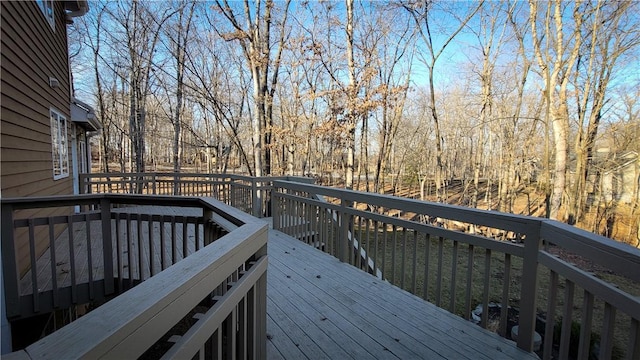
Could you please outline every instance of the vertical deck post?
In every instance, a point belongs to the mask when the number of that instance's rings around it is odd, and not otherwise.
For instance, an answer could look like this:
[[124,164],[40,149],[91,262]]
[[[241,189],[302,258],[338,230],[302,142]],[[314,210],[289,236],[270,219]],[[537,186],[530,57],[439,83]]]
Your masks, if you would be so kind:
[[256,180],[256,178],[252,178],[251,181],[251,185],[252,207],[252,215],[256,217],[261,217],[262,204],[261,203],[261,196],[259,196],[258,191],[258,184]]
[[206,246],[212,242],[214,238],[214,234],[212,234],[213,228],[212,223],[213,211],[207,208],[203,208],[203,245]]
[[281,215],[278,196],[277,187],[274,181],[271,193],[271,205],[272,225],[273,229],[279,230],[280,228]]
[[520,299],[519,333],[518,334],[517,346],[522,349],[529,352],[533,351],[533,347],[536,319],[536,302],[538,287],[538,255],[541,245],[540,230],[541,222],[533,222],[523,225],[525,237],[523,263],[521,292]]
[[16,259],[13,219],[13,206],[6,204],[2,204],[1,209],[1,215],[2,225],[0,236],[1,241],[0,256],[2,256],[2,273],[4,285],[3,294],[5,300],[6,312],[7,318],[14,317],[20,314],[19,287],[18,280],[18,273]]
[[114,291],[113,246],[113,242],[111,230],[111,205],[110,200],[106,198],[102,198],[100,201],[103,249],[104,265],[104,285],[105,295],[112,294]]

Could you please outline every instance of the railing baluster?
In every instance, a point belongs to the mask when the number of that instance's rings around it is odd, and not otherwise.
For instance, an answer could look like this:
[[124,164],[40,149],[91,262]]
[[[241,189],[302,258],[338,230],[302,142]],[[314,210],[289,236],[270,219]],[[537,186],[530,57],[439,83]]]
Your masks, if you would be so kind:
[[565,281],[565,289],[564,306],[561,329],[561,335],[559,353],[559,358],[563,359],[567,359],[569,355],[570,338],[571,334],[572,320],[572,316],[574,293],[574,283],[566,278]]
[[56,268],[57,260],[56,262],[55,242],[56,238],[55,236],[53,219],[50,217],[48,218],[49,238],[50,264],[51,271],[52,291],[52,300],[53,306],[57,308],[59,303],[59,298],[57,280],[57,272]]
[[391,260],[391,283],[395,285],[397,284],[396,279],[396,263],[397,241],[397,226],[393,224],[392,229],[392,239]]
[[354,241],[357,241],[358,243],[357,251],[356,256],[356,267],[360,269],[362,269],[362,253],[363,231],[363,220],[361,216],[358,216],[358,235],[359,233],[357,240],[355,237],[355,232],[356,234],[355,227],[353,233],[354,237]]
[[429,290],[430,258],[430,247],[431,239],[430,234],[426,233],[425,234],[424,259],[425,259],[424,268],[423,292],[423,299],[428,301],[429,297]]
[[578,347],[578,354],[577,358],[580,359],[588,358],[590,355],[590,347],[591,331],[593,316],[593,309],[594,297],[591,293],[584,289],[583,301],[583,305],[581,318],[582,318],[580,330],[580,335]]
[[401,286],[399,286],[403,289],[407,289],[405,288],[406,272],[406,252],[407,234],[407,230],[406,225],[404,228],[403,226],[402,243],[402,251],[401,276],[402,274],[401,281]]
[[194,245],[195,251],[199,251],[200,249],[200,228],[201,220],[200,218],[196,218],[194,223],[195,241],[195,247]]
[[19,295],[21,290],[18,281],[18,275],[19,271],[17,265],[17,260],[15,255],[16,251],[15,246],[14,231],[13,206],[2,202],[0,216],[2,220],[0,229],[1,239],[0,243],[2,258],[2,270],[4,286],[3,293],[6,303],[6,316],[12,317],[20,314],[20,300]]
[[465,298],[465,305],[464,318],[469,320],[471,312],[471,306],[472,290],[473,278],[474,256],[474,245],[470,244],[469,243],[468,248],[467,276]]
[[[160,267],[161,271],[167,268],[166,264],[167,262],[166,260],[167,256],[165,252],[165,245],[164,247],[165,242],[166,234],[165,236],[164,216],[160,216]],[[211,225],[206,225],[209,226]]]
[[171,239],[170,243],[171,249],[171,265],[175,264],[177,261],[177,254],[176,233],[176,219],[174,215],[170,216],[171,226]]
[[[558,277],[558,273],[551,270],[550,273],[550,278],[549,291],[547,301],[548,302],[547,306],[545,330],[545,339],[553,339],[554,335],[555,321],[555,316],[557,299]],[[543,360],[550,360],[552,357],[553,344],[553,340],[549,341],[544,341]]]
[[484,281],[484,288],[482,302],[483,307],[481,319],[481,327],[486,328],[488,323],[488,315],[489,311],[488,308],[490,284],[491,272],[491,249],[485,249],[485,258]]
[[627,359],[640,359],[640,320],[632,318],[631,321],[627,351],[626,350]]
[[36,258],[36,249],[35,238],[34,221],[31,217],[28,220],[29,250],[30,260],[30,269],[32,282],[32,286],[33,306],[34,312],[39,312],[39,305],[38,276],[38,272]]
[[188,226],[187,217],[183,215],[182,230],[182,248],[183,254],[182,259],[186,258],[189,254],[188,243],[188,234],[187,229],[188,231]]
[[387,264],[386,266],[387,258],[387,235],[388,237],[387,225],[386,223],[382,223],[383,236],[382,241],[382,260],[381,267],[382,271],[383,279],[388,280],[388,276],[386,271],[387,269]]
[[104,290],[106,295],[114,293],[114,280],[113,257],[113,241],[111,231],[111,204],[109,199],[104,198],[100,200],[101,224],[103,260],[103,266]]
[[416,294],[417,284],[417,264],[418,242],[418,231],[414,230],[413,231],[413,251],[412,274],[412,283],[411,290],[412,294]]
[[116,233],[116,245],[117,249],[116,251],[117,259],[118,275],[118,279],[119,291],[123,291],[124,267],[124,258],[123,260],[124,247],[122,243],[122,239],[121,220],[118,213],[116,213],[115,223]]
[[511,255],[505,252],[504,257],[504,263],[503,286],[503,290],[501,304],[500,325],[499,334],[504,337],[507,337],[507,323],[508,317],[509,295],[510,284],[511,274]]
[[378,250],[379,230],[378,221],[374,219],[373,224],[373,235],[374,233],[373,240],[374,244],[373,257],[373,275],[377,277],[379,259],[378,256]]
[[74,224],[73,215],[69,215],[67,218],[67,225],[69,248],[69,270],[71,281],[71,302],[76,305],[77,302],[77,292],[76,271],[75,258],[74,235]]
[[457,273],[458,251],[458,245],[459,247],[458,241],[453,240],[452,259],[451,271],[450,290],[450,298],[449,311],[455,314],[456,298],[456,287]]
[[129,289],[133,284],[134,275],[133,272],[134,265],[133,248],[132,230],[131,215],[130,213],[126,213],[127,236],[126,241],[127,239],[127,259],[128,277],[129,281],[128,285]]
[[[370,272],[372,271],[369,264],[370,264],[371,244],[370,239],[371,241],[371,236],[370,230],[371,220],[369,219],[365,219],[366,242],[365,263],[365,271]],[[375,271],[371,273],[375,276]]]
[[605,302],[604,307],[604,317],[601,335],[599,359],[605,359],[610,358],[613,348],[614,336],[614,332],[616,312],[616,308],[609,303]]
[[435,302],[436,306],[440,307],[441,302],[442,290],[443,265],[443,258],[444,238],[439,236],[438,245],[438,260],[436,282],[436,297]]
[[144,273],[143,268],[144,270],[143,262],[144,264],[143,234],[142,227],[143,221],[142,214],[138,213],[137,216],[138,218],[136,223],[137,233],[137,246],[138,264],[137,268],[139,273],[139,280],[141,281],[145,280]]
[[91,225],[91,221],[86,213],[84,216],[85,226],[86,239],[87,249],[87,264],[88,270],[89,292],[89,299],[93,300],[95,297],[93,266],[92,246]]
[[[151,277],[155,275],[155,270],[154,263],[155,265],[154,244],[154,223],[153,216],[149,216],[149,219],[147,225],[148,232],[149,262],[149,272]],[[198,230],[196,226],[196,238],[198,235]],[[155,175],[154,180],[155,182]]]

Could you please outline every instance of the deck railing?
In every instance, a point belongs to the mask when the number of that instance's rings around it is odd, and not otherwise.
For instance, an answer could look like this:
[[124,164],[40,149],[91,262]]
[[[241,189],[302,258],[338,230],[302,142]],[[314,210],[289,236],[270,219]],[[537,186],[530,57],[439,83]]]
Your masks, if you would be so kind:
[[[256,216],[273,216],[274,227],[450,311],[517,341],[517,347],[530,351],[541,345],[542,358],[587,358],[593,354],[602,358],[640,359],[640,250],[551,220],[502,213],[304,184],[297,179],[269,178],[254,179],[235,175],[151,174],[147,179],[138,174],[96,174],[83,176],[86,192],[137,192],[155,194],[211,196]],[[117,211],[115,217],[134,220],[135,216]],[[26,222],[26,231],[38,221]],[[164,175],[169,185],[159,186]],[[171,197],[172,207],[181,198]],[[136,180],[136,186],[120,185]],[[581,261],[580,267],[571,263]]]
[[[273,205],[274,228],[288,233],[372,274],[380,273],[382,278],[447,310],[471,320],[476,319],[482,327],[495,329],[504,337],[517,337],[517,346],[530,352],[542,341],[542,358],[587,358],[593,353],[603,359],[625,354],[628,359],[640,359],[640,250],[588,232],[550,220],[461,207],[402,198],[274,180]],[[585,272],[565,259],[579,259],[607,270],[597,274]],[[602,273],[619,275],[604,279]],[[499,240],[508,235],[513,241]]]
[[313,178],[283,176],[279,177],[256,177],[228,174],[171,173],[92,173],[90,174],[81,174],[79,178],[81,192],[85,194],[113,193],[132,194],[175,195],[205,197],[213,197],[226,204],[242,210],[257,217],[270,216],[270,197],[273,180],[286,180],[307,183],[313,183]]
[[[100,302],[110,295],[120,295],[77,320],[14,355],[25,355],[32,358],[48,357],[53,358],[130,358],[142,355],[187,358],[207,355],[258,358],[265,358],[266,318],[266,254],[267,226],[251,217],[212,199],[131,195],[87,195],[68,197],[52,197],[33,199],[2,199],[2,256],[7,318],[23,317],[90,302]],[[25,277],[32,283],[26,289],[21,286],[20,262],[14,255],[21,239],[27,239],[29,269]],[[47,249],[44,256],[50,256],[47,268],[39,268],[43,257],[37,254],[38,227],[44,228]],[[87,208],[84,213],[52,216],[34,216],[33,210],[52,209],[73,211],[78,205]],[[69,246],[56,246],[57,227],[64,228],[63,236],[68,233]],[[183,215],[163,215],[159,207],[173,208],[181,207]],[[59,266],[66,266],[69,279],[61,281]],[[38,283],[42,273],[51,280],[52,284]],[[84,235],[80,242],[75,237],[75,230]],[[182,329],[178,336],[171,336],[175,329]],[[124,292],[138,281],[142,283]],[[79,264],[80,259],[86,260],[88,264]]]

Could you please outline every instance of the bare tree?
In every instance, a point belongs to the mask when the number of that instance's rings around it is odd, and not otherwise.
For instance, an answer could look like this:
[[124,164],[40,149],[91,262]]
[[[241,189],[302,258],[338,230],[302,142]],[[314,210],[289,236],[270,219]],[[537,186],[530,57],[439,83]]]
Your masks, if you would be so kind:
[[[175,23],[168,23],[167,35],[170,43],[169,47],[172,57],[175,62],[175,97],[176,101],[172,120],[174,130],[173,149],[173,169],[177,174],[181,169],[181,136],[183,105],[183,98],[185,85],[184,81],[186,57],[187,46],[190,40],[190,33],[195,4],[197,4],[193,1],[178,4],[178,13]],[[179,188],[176,182],[176,191]]]
[[476,14],[483,5],[484,1],[480,1],[468,11],[468,13],[460,20],[449,34],[445,35],[445,39],[440,45],[436,45],[432,32],[432,16],[434,3],[428,2],[422,4],[412,3],[403,5],[406,10],[412,15],[418,28],[420,37],[426,48],[426,52],[420,53],[422,56],[422,61],[428,70],[429,94],[429,101],[432,121],[434,126],[436,151],[435,158],[435,174],[436,192],[438,201],[444,201],[442,189],[444,171],[443,152],[443,143],[441,134],[439,114],[436,105],[436,97],[434,81],[435,65],[442,54],[447,47],[462,30],[473,16]]
[[616,65],[628,53],[640,44],[640,32],[635,23],[629,19],[632,13],[632,8],[637,8],[639,4],[631,2],[610,2],[599,1],[584,10],[586,21],[582,30],[585,34],[586,41],[577,58],[573,75],[578,131],[575,141],[576,165],[567,208],[568,212],[567,221],[573,225],[583,217],[586,205],[586,186],[591,166],[598,131],[603,115],[605,105],[608,100],[608,90],[611,79],[615,75]]
[[[544,84],[543,93],[546,101],[545,122],[552,124],[554,139],[555,155],[553,183],[550,199],[550,205],[549,218],[557,219],[565,188],[567,167],[569,124],[569,115],[567,87],[570,79],[568,75],[573,67],[578,57],[582,43],[582,37],[581,28],[583,20],[583,14],[578,3],[574,4],[572,28],[566,29],[564,12],[566,4],[559,0],[542,3],[530,0],[530,21],[532,40],[535,55]],[[542,29],[540,31],[538,16],[542,5],[544,17]],[[565,37],[565,31],[570,31],[572,35]]]
[[[244,19],[247,27],[241,26],[241,21],[227,0],[220,1],[216,0],[217,7],[231,25],[232,31],[217,30],[225,40],[239,42],[251,73],[253,84],[253,100],[254,104],[253,123],[253,142],[254,172],[255,176],[270,174],[271,158],[271,135],[270,128],[273,124],[273,98],[278,82],[279,68],[286,35],[286,24],[289,5],[291,1],[287,0],[282,11],[282,17],[279,22],[276,45],[271,43],[272,29],[272,23],[277,20],[272,17],[275,4],[273,0],[266,0],[263,6],[261,1],[257,1],[252,9],[248,0],[244,0]],[[275,56],[271,53],[275,46]]]

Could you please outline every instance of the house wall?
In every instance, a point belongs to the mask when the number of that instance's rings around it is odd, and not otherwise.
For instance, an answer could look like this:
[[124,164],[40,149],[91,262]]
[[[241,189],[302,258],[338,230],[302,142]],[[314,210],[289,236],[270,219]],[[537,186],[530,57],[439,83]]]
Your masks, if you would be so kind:
[[640,202],[640,194],[638,191],[640,179],[640,157],[636,161],[628,163],[612,171],[605,173],[602,177],[602,190],[604,199],[607,201],[613,200],[629,204],[633,202]]
[[[1,86],[0,185],[2,198],[68,194],[72,193],[72,176],[57,180],[53,180],[53,167],[49,108],[54,108],[67,118],[68,145],[71,146],[70,95],[70,82],[68,56],[67,31],[63,3],[55,1],[55,29],[52,28],[36,2],[17,2],[1,1]],[[17,258],[21,272],[28,270],[28,241],[21,235],[17,244]],[[33,213],[22,212],[19,217],[46,216],[68,213],[69,209],[48,209]],[[47,248],[46,229],[40,229],[36,235],[38,256]],[[50,76],[59,80],[59,86],[53,89],[49,84]],[[71,148],[68,152],[71,161]]]

